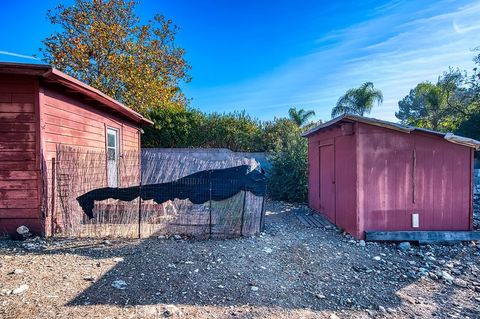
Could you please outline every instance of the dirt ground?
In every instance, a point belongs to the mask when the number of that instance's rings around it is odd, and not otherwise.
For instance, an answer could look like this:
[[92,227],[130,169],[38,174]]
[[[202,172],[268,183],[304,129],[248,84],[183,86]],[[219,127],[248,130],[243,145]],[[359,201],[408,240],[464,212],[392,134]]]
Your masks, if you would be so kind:
[[294,215],[312,213],[306,208],[274,202],[268,204],[265,230],[261,235],[249,238],[196,241],[152,238],[147,240],[33,240],[24,242],[0,240],[0,318],[282,318],[480,318],[480,243],[469,242],[447,246],[431,245],[405,247],[394,244],[365,243],[355,240],[333,228],[313,228],[304,226]]

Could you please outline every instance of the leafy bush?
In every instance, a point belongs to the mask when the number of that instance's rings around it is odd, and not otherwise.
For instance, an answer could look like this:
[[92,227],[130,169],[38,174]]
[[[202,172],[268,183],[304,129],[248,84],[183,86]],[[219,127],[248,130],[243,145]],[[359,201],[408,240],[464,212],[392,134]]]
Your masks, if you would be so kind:
[[283,118],[277,118],[272,121],[262,122],[254,119],[242,112],[224,114],[214,113],[208,114],[192,109],[177,109],[156,109],[149,113],[149,118],[155,122],[154,127],[145,127],[145,134],[142,138],[142,147],[159,147],[170,148],[177,147],[226,148],[236,151],[254,152],[253,151],[267,152],[271,163],[271,167],[268,172],[269,180],[268,184],[269,194],[272,199],[294,202],[305,202],[307,197],[307,140],[301,136],[302,129],[306,129],[315,124],[311,123],[300,129],[293,119]]
[[236,151],[244,151],[248,152],[265,150],[262,135],[263,131],[261,122],[248,116],[245,112],[239,112],[224,114],[215,113],[207,114],[194,109],[164,108],[166,109],[156,109],[149,112],[148,117],[156,124],[152,127],[145,127],[145,134],[142,138],[142,147],[184,148],[192,147],[211,148],[226,148]]
[[[284,131],[285,135],[283,140],[277,140],[273,149],[269,154],[271,165],[271,169],[269,170],[268,191],[270,198],[277,200],[283,200],[291,202],[305,202],[307,199],[307,166],[307,140],[301,136],[301,131],[297,126],[292,123],[288,131]],[[285,129],[289,125],[282,123]]]

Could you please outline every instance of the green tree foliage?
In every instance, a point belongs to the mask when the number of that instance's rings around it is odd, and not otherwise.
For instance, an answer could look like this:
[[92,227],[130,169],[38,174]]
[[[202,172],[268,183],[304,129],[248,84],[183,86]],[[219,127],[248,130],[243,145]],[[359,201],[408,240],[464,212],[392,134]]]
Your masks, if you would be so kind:
[[187,109],[168,108],[151,110],[147,116],[155,123],[153,127],[145,127],[145,134],[142,138],[142,147],[162,147],[166,148],[177,147],[186,148],[190,147],[213,148],[226,148],[236,151],[264,151],[262,136],[263,132],[261,122],[248,116],[245,112],[237,112],[225,114],[213,113],[207,114],[194,109]]
[[271,164],[271,168],[269,172],[268,188],[268,192],[272,199],[279,200],[283,200],[291,202],[305,202],[307,198],[308,187],[307,186],[307,139],[301,136],[301,129],[297,126],[295,122],[288,120],[290,125],[286,122],[282,122],[282,127],[289,129],[283,132],[284,140],[277,140],[272,150],[269,154]]
[[305,138],[301,137],[301,133],[313,124],[300,128],[295,122],[288,118],[276,118],[272,121],[261,122],[248,116],[243,112],[224,114],[213,113],[207,114],[194,109],[184,109],[168,108],[151,110],[147,115],[156,124],[151,127],[146,127],[142,142],[143,147],[171,147],[226,148],[236,151],[255,152],[253,151],[267,152],[272,164],[269,174],[269,194],[275,199],[297,202],[305,202],[307,192],[307,142]]
[[401,120],[401,123],[436,130],[442,129],[446,130],[450,129],[453,124],[451,120],[452,111],[448,106],[445,92],[443,90],[441,85],[428,82],[424,82],[419,84],[403,99],[399,103],[399,111],[394,115]]
[[313,110],[308,110],[300,109],[298,110],[294,107],[293,107],[289,109],[289,117],[296,125],[300,127],[305,125],[306,123],[307,125],[308,120],[316,114]]
[[74,5],[68,6],[61,4],[46,14],[56,31],[43,41],[44,47],[40,49],[43,53],[43,60],[66,73],[102,91],[137,111],[144,113],[149,109],[167,107],[184,108],[187,104],[187,100],[179,88],[179,82],[191,80],[187,73],[190,67],[184,59],[184,50],[175,45],[175,37],[178,30],[171,20],[166,19],[161,15],[155,15],[153,19],[146,24],[141,24],[135,12],[135,1],[123,0],[75,0]]
[[451,69],[438,78],[437,83],[423,82],[419,84],[404,98],[399,103],[399,111],[394,115],[404,124],[441,131],[448,131],[470,137],[476,138],[480,138],[480,123],[478,120],[480,117],[480,102],[478,90],[478,84],[479,78],[474,69],[474,75],[469,78],[466,73],[456,69]]
[[366,113],[369,114],[375,103],[379,104],[383,103],[383,95],[381,91],[375,88],[372,82],[364,82],[360,87],[356,88],[349,89],[344,95],[340,97],[336,105],[332,110],[331,114],[332,118],[344,114],[354,114],[362,116]]
[[[263,122],[251,117],[244,112],[238,112],[222,114],[218,113],[204,113],[195,109],[164,108],[151,110],[146,114],[155,124],[151,127],[144,127],[145,133],[142,137],[142,147],[179,148],[187,148],[191,147],[202,148],[226,148],[236,151],[255,152],[253,151],[266,152],[273,150],[278,143],[287,142],[293,126],[298,131],[298,125],[289,118],[276,118],[272,121]],[[316,123],[310,123],[301,129],[307,129]]]

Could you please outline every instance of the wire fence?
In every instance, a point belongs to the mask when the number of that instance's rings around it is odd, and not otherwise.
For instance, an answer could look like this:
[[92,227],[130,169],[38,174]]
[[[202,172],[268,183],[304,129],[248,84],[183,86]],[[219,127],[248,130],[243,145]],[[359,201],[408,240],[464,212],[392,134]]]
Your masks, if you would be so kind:
[[[167,163],[160,158],[142,156],[137,152],[124,151],[118,162],[118,188],[108,188],[106,152],[98,151],[90,151],[58,144],[55,165],[55,187],[53,195],[57,198],[54,219],[57,236],[142,238],[154,236],[168,236],[177,235],[193,238],[224,238],[253,235],[259,232],[263,226],[264,208],[264,196],[258,196],[247,190],[244,180],[233,176],[229,178],[215,178],[208,174],[204,174],[199,177],[195,175],[184,175],[192,172],[184,167],[188,162]],[[158,181],[158,170],[151,167],[162,167],[162,171],[166,171],[169,164],[177,165],[176,170],[183,173],[175,175],[176,179],[167,183],[156,183],[146,184],[141,181]],[[93,201],[92,218],[89,217],[77,198],[92,191],[105,195]],[[224,193],[233,195],[221,200],[214,200],[214,194]],[[200,204],[190,199],[200,195],[205,196],[205,191],[207,196]],[[161,203],[144,197],[147,192],[155,198],[164,198]],[[140,162],[142,162],[143,176],[140,172]],[[201,165],[201,169],[208,168],[208,165]]]

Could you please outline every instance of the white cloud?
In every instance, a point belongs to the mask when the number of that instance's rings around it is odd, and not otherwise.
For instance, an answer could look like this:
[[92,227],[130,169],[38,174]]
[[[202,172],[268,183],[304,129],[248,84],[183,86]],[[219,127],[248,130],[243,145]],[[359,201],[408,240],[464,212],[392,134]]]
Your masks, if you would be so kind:
[[13,52],[5,51],[0,51],[0,55],[5,55],[13,57],[22,58],[28,59],[39,60],[39,59],[33,56],[25,55]]
[[466,5],[456,2],[434,2],[429,6],[417,9],[418,3],[393,1],[389,4],[373,10],[375,14],[371,19],[342,30],[335,30],[317,39],[318,50],[292,60],[263,76],[225,87],[209,88],[191,92],[195,98],[194,105],[201,107],[207,104],[214,109],[228,111],[241,108],[264,119],[285,115],[288,108],[293,105],[314,109],[320,118],[329,119],[332,106],[345,91],[366,81],[371,81],[383,91],[385,100],[383,106],[374,108],[372,115],[389,120],[396,120],[394,114],[397,109],[397,102],[402,98],[418,83],[426,80],[435,81],[440,74],[450,66],[470,70],[473,66],[472,59],[474,55],[472,49],[480,45],[480,32],[474,31],[480,27],[476,19],[480,13],[480,2]]

